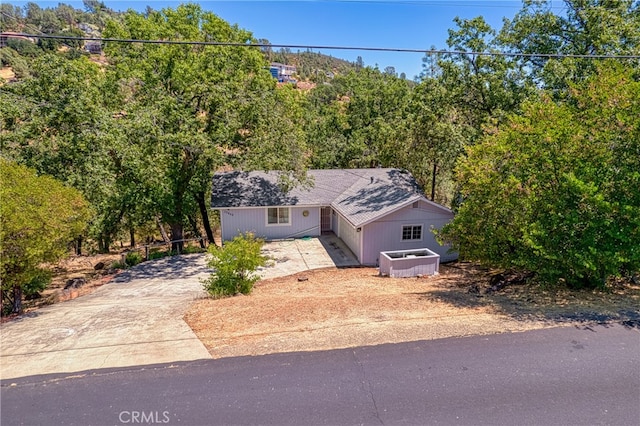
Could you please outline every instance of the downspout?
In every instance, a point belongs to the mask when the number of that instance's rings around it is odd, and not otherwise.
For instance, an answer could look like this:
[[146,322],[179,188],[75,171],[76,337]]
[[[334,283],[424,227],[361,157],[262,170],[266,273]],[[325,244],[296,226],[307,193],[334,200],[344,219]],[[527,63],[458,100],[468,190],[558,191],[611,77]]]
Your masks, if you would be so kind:
[[364,237],[365,227],[363,226],[359,228],[361,229],[360,233],[360,238],[359,249],[360,253],[358,261],[359,259],[360,264],[364,264],[363,261],[363,252],[364,246],[363,241],[364,243]]
[[223,222],[224,224],[223,217],[223,211],[222,209],[218,209],[219,215],[220,226],[221,248],[224,244],[224,233]]

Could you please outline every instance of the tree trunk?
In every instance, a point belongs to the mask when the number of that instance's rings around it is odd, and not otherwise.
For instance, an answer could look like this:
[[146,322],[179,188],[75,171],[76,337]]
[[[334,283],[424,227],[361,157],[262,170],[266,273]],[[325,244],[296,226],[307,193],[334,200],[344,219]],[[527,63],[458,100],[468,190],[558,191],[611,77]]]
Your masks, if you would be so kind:
[[18,285],[14,285],[13,288],[13,301],[12,312],[15,313],[20,314],[23,312],[22,301],[22,287]]
[[177,223],[170,223],[171,231],[171,240],[172,242],[171,247],[171,251],[180,254],[183,250],[184,246],[183,235],[183,227],[182,223],[177,222]]
[[108,253],[110,249],[111,241],[110,236],[106,235],[103,233],[98,239],[98,248],[100,253]]
[[165,218],[171,225],[172,250],[178,253],[182,252],[184,245],[183,238],[183,225],[185,205],[185,194],[187,193],[194,171],[193,165],[195,164],[196,159],[192,150],[188,147],[182,147],[182,164],[174,182],[173,197],[174,207],[170,213]]
[[156,222],[159,229],[164,242],[167,243],[170,241],[170,240],[159,217],[156,217]]
[[101,233],[102,247],[100,247],[100,241],[99,244],[99,249],[101,253],[108,253],[110,249],[114,236],[116,236],[118,232],[118,226],[121,222],[124,215],[124,207],[118,211],[116,215],[110,215],[105,218],[105,223],[102,228],[100,232]]
[[433,167],[432,179],[431,196],[431,201],[434,201],[435,197],[436,176],[437,168],[437,164],[434,160]]
[[198,204],[204,227],[207,238],[210,244],[216,244],[214,238],[213,231],[212,231],[208,215],[208,211],[205,200],[205,194],[202,190],[196,194],[196,200]]
[[202,237],[201,233],[196,220],[195,215],[189,215],[188,218],[190,224],[194,233],[199,239],[199,241],[200,247],[204,249],[205,247],[204,241]]
[[81,235],[77,237],[76,242],[76,255],[80,256],[82,253],[82,247],[83,239],[82,235]]
[[130,240],[130,247],[133,248],[135,247],[135,229],[132,227],[129,228]]

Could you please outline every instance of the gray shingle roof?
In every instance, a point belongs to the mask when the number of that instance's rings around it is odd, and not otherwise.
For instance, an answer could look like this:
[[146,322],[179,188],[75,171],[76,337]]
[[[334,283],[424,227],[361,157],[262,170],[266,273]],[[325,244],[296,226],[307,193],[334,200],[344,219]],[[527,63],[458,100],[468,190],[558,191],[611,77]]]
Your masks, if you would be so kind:
[[372,221],[389,213],[409,203],[423,198],[421,190],[414,178],[409,173],[396,169],[371,169],[379,172],[374,174],[370,173],[364,173],[345,191],[332,202],[332,207],[344,216],[356,227]]
[[244,172],[238,171],[218,173],[213,177],[212,208],[230,208],[280,206],[331,206],[355,226],[360,226],[387,214],[409,203],[423,198],[422,191],[410,173],[398,169],[376,168],[374,169],[344,169],[310,170],[306,173],[312,178],[313,184],[310,188],[296,187],[285,193],[279,184],[279,172]]

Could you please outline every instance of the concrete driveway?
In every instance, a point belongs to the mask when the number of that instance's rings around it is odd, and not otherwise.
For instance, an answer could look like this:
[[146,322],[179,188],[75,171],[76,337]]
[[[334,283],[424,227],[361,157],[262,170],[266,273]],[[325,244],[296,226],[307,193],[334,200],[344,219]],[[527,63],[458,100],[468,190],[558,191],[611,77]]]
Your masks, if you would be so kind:
[[182,318],[192,301],[206,295],[199,280],[209,274],[203,254],[164,258],[143,263],[120,274],[113,280],[92,293],[73,300],[45,307],[1,326],[0,378],[4,379],[58,372],[74,372],[98,368],[132,366],[210,358],[209,353]]
[[[204,254],[171,257],[143,263],[120,274],[110,282],[91,293],[73,300],[45,307],[0,326],[0,380],[51,373],[69,373],[101,368],[146,365],[211,358],[209,353],[182,318],[193,300],[206,296],[199,279],[207,277],[211,271],[207,268]],[[265,244],[265,252],[275,259],[273,265],[259,271],[263,278],[271,278],[317,268],[355,265],[357,261],[340,240],[333,236],[328,237],[275,242]]]

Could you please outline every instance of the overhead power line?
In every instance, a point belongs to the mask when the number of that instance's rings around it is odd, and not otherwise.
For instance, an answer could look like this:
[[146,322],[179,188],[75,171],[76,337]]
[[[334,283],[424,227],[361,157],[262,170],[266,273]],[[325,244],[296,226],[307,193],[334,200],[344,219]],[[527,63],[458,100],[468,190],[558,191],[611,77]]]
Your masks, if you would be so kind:
[[[1,11],[0,10],[0,14],[8,18],[12,19],[17,22],[20,23],[19,19],[16,17],[6,13],[7,12]],[[37,32],[41,34],[45,34],[33,25],[29,24],[24,24],[25,27],[29,27]]]
[[[297,3],[340,4],[382,5],[390,5],[394,6],[401,5],[422,6],[429,7],[436,6],[434,7],[477,8],[503,8],[518,9],[522,7],[522,0],[281,0],[282,3]],[[550,1],[547,5],[547,8],[560,9],[566,9],[566,7],[557,2]],[[248,2],[263,3],[271,2],[274,0],[233,0],[239,3],[250,3]]]
[[167,45],[225,46],[230,47],[280,48],[299,49],[326,50],[365,51],[410,53],[441,54],[506,57],[537,58],[576,58],[599,59],[640,59],[640,54],[625,55],[603,54],[526,53],[489,51],[470,51],[448,50],[405,48],[396,48],[353,46],[309,45],[285,44],[244,43],[234,42],[193,41],[179,40],[154,40],[84,37],[77,37],[61,35],[42,35],[23,33],[15,34],[26,37],[39,38],[84,41],[95,41],[105,43],[133,43]]

